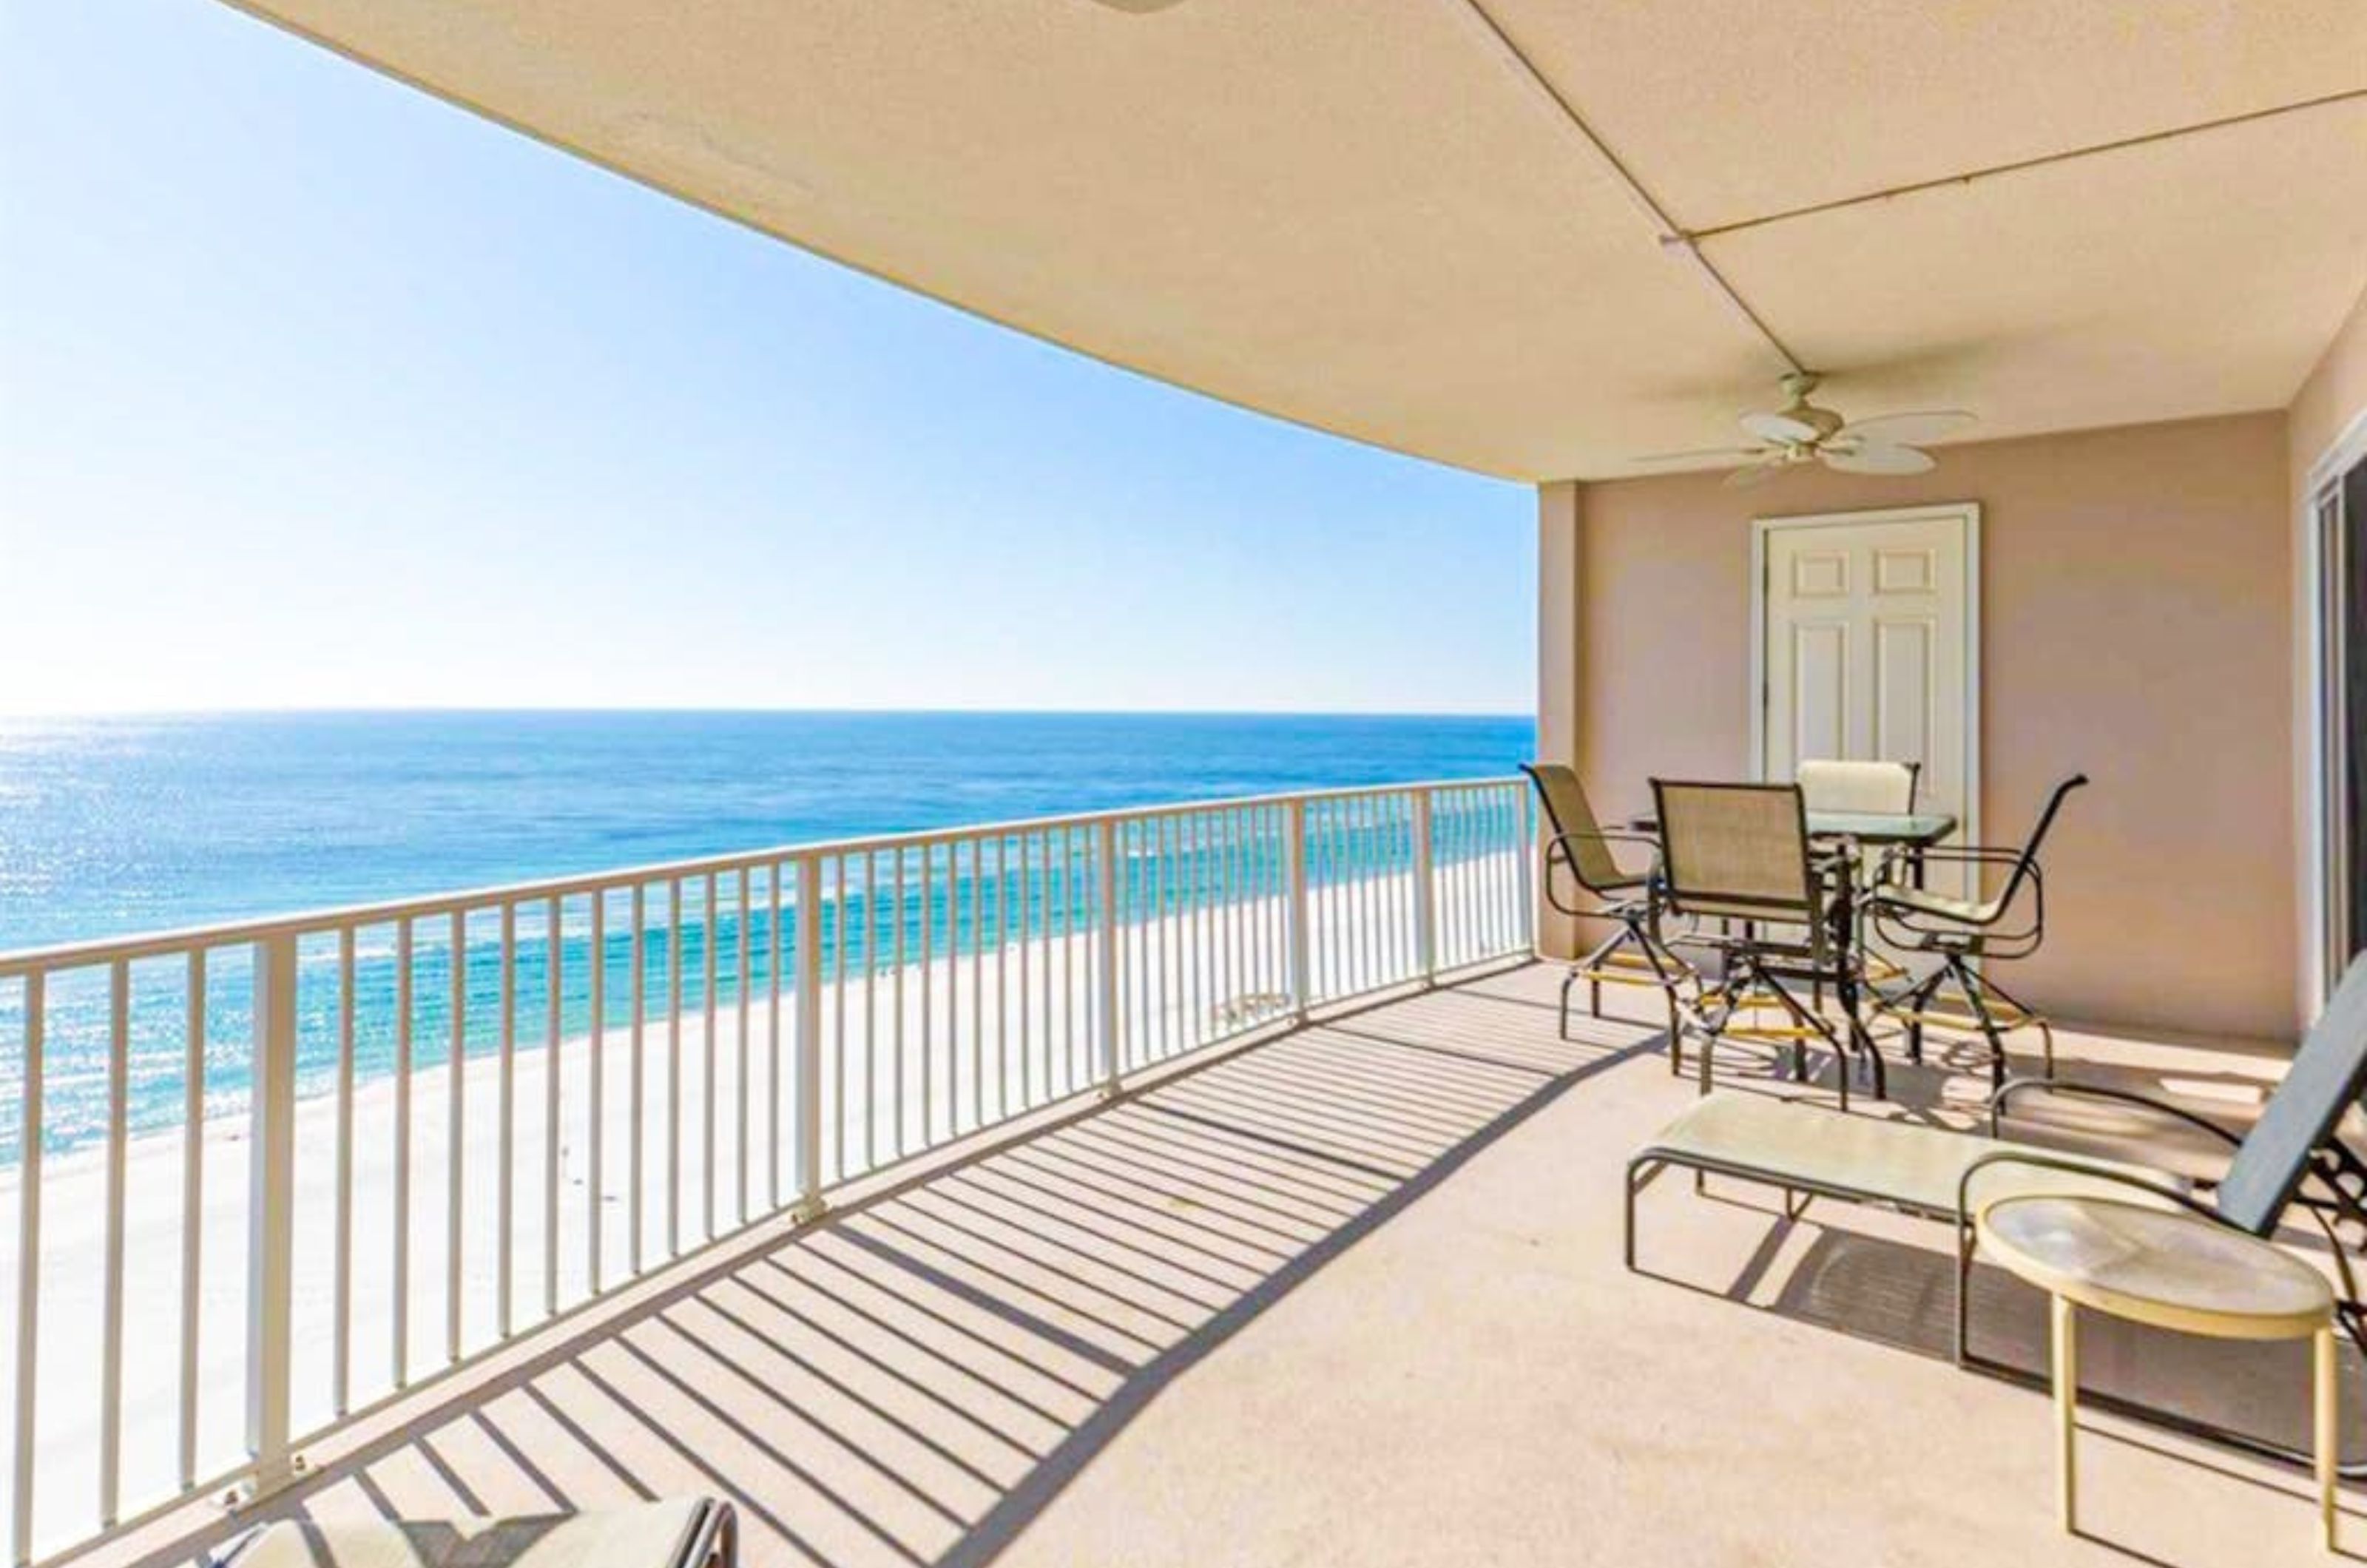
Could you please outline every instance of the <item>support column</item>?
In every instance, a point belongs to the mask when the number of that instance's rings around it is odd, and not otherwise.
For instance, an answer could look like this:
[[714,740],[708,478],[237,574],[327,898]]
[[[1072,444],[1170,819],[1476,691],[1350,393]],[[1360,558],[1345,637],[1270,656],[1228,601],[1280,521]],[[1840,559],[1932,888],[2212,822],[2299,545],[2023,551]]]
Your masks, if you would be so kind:
[[[1574,480],[1542,483],[1538,488],[1538,553],[1536,755],[1544,761],[1580,761],[1580,568],[1583,487]],[[1579,952],[1577,922],[1552,910],[1545,901],[1545,879],[1540,875],[1531,884],[1536,905],[1537,948],[1546,956],[1572,957]],[[1535,815],[1543,831],[1543,813]]]

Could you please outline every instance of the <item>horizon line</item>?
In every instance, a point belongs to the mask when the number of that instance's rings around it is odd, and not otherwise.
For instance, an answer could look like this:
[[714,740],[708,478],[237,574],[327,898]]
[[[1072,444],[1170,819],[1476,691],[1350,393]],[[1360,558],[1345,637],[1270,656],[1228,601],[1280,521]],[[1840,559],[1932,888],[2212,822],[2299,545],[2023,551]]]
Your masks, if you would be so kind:
[[1403,718],[1534,720],[1535,715],[1524,710],[1340,708],[1274,708],[1039,706],[900,706],[686,705],[558,704],[543,705],[399,704],[382,705],[274,705],[37,709],[0,709],[0,723],[28,720],[79,720],[268,716],[595,716],[1048,717]]

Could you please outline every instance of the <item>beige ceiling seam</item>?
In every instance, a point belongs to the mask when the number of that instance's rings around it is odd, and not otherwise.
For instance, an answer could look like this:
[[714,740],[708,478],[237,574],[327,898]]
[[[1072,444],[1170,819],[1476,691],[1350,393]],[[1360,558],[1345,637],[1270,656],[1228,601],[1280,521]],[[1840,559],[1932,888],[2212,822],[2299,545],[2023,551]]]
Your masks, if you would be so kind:
[[1686,256],[1728,307],[1795,373],[1808,368],[1693,241],[1695,237],[1678,225],[1659,201],[1595,130],[1555,83],[1551,82],[1487,7],[1483,0],[1460,0],[1462,7],[1478,22],[1505,65],[1571,128],[1655,228],[1654,240],[1665,250]]
[[1687,242],[1698,242],[1795,220],[1942,188],[1967,186],[1976,181],[2228,129],[2265,119],[2367,99],[2367,86],[2307,99],[1964,171],[1693,230],[1676,230],[1676,236]]

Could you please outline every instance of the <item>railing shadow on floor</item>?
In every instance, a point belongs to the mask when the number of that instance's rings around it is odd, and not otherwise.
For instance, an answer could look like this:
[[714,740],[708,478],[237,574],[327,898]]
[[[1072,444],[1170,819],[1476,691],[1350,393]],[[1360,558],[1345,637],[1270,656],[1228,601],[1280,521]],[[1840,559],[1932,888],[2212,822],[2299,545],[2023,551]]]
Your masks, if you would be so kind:
[[631,1310],[492,1379],[426,1405],[402,1427],[310,1476],[246,1519],[222,1519],[130,1561],[138,1568],[190,1561],[263,1518],[564,1512],[693,1492],[726,1496],[741,1510],[746,1562],[957,1566],[991,1563],[1167,1387],[1352,1247],[1592,1075],[1665,1047],[1657,1029],[1581,1018],[1568,1042],[1556,1038],[1550,1011],[1480,981],[1349,1013],[1189,1065],[1140,1089],[910,1178],[787,1235],[739,1247]]

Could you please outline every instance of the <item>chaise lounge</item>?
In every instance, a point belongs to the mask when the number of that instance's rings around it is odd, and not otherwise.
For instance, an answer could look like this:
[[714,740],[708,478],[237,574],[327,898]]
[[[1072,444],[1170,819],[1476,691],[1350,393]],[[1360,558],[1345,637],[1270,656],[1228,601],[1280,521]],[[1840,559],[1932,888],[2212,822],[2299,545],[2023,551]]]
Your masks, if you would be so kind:
[[[1881,1205],[1956,1225],[1955,1342],[1959,1364],[2019,1377],[2021,1373],[1972,1353],[1969,1286],[1978,1214],[2007,1197],[2044,1196],[2099,1197],[2184,1212],[2214,1224],[2263,1238],[2274,1235],[2289,1207],[2298,1204],[2324,1232],[2339,1278],[2337,1312],[2342,1330],[2367,1353],[2367,1316],[2348,1251],[2367,1237],[2367,1166],[2338,1135],[2346,1112],[2367,1092],[2367,957],[2355,961],[2254,1125],[2241,1137],[2190,1111],[2133,1092],[2049,1078],[2011,1079],[1991,1098],[1997,1111],[2026,1094],[2046,1093],[2138,1106],[2203,1132],[2234,1150],[2227,1168],[2216,1180],[2197,1182],[2141,1165],[1923,1124],[1840,1112],[1812,1102],[1732,1089],[1711,1093],[1674,1119],[1628,1161],[1625,1177],[1625,1258],[1636,1268],[1636,1197],[1657,1173],[1671,1167],[1781,1189],[1787,1217],[1799,1213],[1804,1195]],[[2288,1461],[2304,1457],[2243,1434],[2148,1409],[2135,1413],[2214,1440]],[[2367,1473],[2367,1463],[2353,1463],[2345,1473]]]

